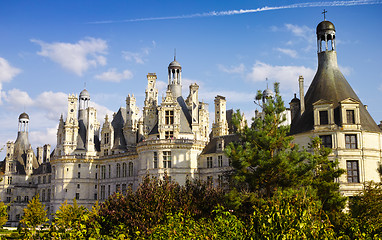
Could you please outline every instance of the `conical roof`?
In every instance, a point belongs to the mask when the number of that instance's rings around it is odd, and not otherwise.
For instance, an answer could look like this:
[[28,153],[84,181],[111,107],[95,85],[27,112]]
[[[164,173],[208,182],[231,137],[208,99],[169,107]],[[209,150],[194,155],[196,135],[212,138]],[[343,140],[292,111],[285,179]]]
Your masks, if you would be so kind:
[[[340,101],[351,98],[359,102],[360,116],[360,121],[362,130],[376,132],[380,132],[381,130],[376,124],[356,94],[339,69],[337,63],[336,51],[325,51],[319,53],[318,56],[319,62],[317,72],[305,96],[305,105],[306,109],[302,115],[292,123],[290,133],[295,134],[310,131],[314,129],[313,104],[319,100],[325,100],[333,103],[333,108],[335,109],[339,107]],[[340,112],[335,110],[334,112],[335,124],[341,125]]]

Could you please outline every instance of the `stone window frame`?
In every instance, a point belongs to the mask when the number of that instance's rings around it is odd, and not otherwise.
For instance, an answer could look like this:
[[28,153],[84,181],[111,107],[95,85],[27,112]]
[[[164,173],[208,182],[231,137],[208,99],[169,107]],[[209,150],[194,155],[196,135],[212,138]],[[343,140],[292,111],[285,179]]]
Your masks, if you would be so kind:
[[347,180],[348,183],[360,183],[360,165],[358,160],[347,160],[346,162]]
[[[340,102],[340,107],[341,121],[342,125],[360,125],[360,112],[359,108],[360,106],[360,102],[352,98],[348,98],[341,101]],[[347,115],[348,111],[354,111],[354,122],[352,123],[348,123],[348,117]]]
[[[323,99],[319,100],[314,103],[313,104],[314,123],[315,129],[316,127],[332,125],[335,123],[334,120],[334,110],[332,101],[322,100]],[[320,121],[320,112],[324,112],[322,111],[327,111],[328,118],[327,120],[327,124],[322,124]]]

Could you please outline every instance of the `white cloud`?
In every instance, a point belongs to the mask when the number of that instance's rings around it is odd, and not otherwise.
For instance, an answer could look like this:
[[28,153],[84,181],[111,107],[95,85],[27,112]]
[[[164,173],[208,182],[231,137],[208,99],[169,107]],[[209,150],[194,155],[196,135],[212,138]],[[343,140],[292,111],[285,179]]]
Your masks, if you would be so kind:
[[296,58],[298,54],[297,53],[295,50],[282,48],[276,48],[275,50],[287,55],[293,58]]
[[33,101],[30,97],[27,92],[19,90],[20,89],[12,89],[6,92],[3,92],[3,97],[5,102],[7,102],[7,106],[8,108],[21,107],[28,107],[32,105],[33,105]]
[[156,48],[157,43],[154,41],[152,41],[152,43],[151,47],[145,47],[141,49],[142,50],[138,52],[124,51],[122,53],[123,57],[128,61],[133,61],[139,64],[144,64],[146,60],[145,57],[148,56],[153,48]]
[[304,39],[309,42],[313,42],[314,40],[315,35],[314,33],[314,29],[310,28],[306,26],[300,26],[292,24],[285,24],[286,29],[294,34],[295,36],[300,37]]
[[0,57],[0,105],[2,102],[2,95],[3,97],[4,93],[2,93],[2,83],[11,81],[13,78],[21,72],[21,70],[17,68],[11,66],[6,59]]
[[280,88],[284,89],[293,90],[297,90],[298,86],[298,79],[300,75],[303,75],[305,79],[305,85],[309,85],[309,83],[314,76],[316,70],[302,66],[274,66],[258,61],[257,61],[252,68],[252,71],[247,76],[250,81],[256,82],[265,81],[267,77],[271,82],[280,82]]
[[246,71],[244,64],[243,65],[242,63],[237,66],[231,66],[227,67],[221,64],[218,64],[218,67],[220,71],[231,74],[234,73],[244,73],[245,69]]
[[353,68],[351,67],[347,67],[339,65],[339,67],[342,73],[346,76],[350,76],[353,71]]
[[71,71],[79,76],[82,76],[84,72],[88,70],[89,67],[95,67],[99,65],[103,66],[106,65],[106,59],[104,55],[107,53],[108,46],[106,41],[101,39],[91,38],[86,38],[83,40],[81,40],[76,43],[66,43],[62,42],[46,43],[42,41],[32,39],[31,41],[41,46],[41,51],[37,53],[42,56],[46,57],[57,63],[62,67],[67,70]]
[[119,82],[122,80],[126,79],[130,79],[133,77],[133,73],[129,70],[124,70],[124,71],[120,73],[114,68],[112,68],[107,71],[95,76],[95,78],[103,81],[112,82]]
[[46,144],[50,144],[51,146],[51,151],[55,148],[57,139],[57,132],[58,124],[54,127],[48,128],[29,132],[29,139],[32,144],[33,142],[32,146],[35,148],[39,146],[42,146]]

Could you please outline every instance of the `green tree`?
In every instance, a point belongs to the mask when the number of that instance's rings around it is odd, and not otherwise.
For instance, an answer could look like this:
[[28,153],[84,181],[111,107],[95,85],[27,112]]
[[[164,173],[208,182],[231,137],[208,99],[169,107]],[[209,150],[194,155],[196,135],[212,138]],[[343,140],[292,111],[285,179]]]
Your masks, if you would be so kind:
[[6,204],[3,203],[5,202],[0,202],[0,227],[2,227],[8,220],[8,211],[7,213],[8,205]]
[[[242,120],[242,116],[238,110],[234,117],[233,124],[238,128],[239,142],[231,142],[227,147],[225,152],[232,162],[233,169],[232,176],[233,180],[237,187],[243,188],[251,192],[255,192],[261,197],[271,197],[278,188],[285,188],[297,186],[309,175],[311,175],[312,165],[307,161],[309,154],[304,150],[299,149],[292,141],[293,137],[289,135],[289,126],[282,125],[286,119],[284,113],[285,110],[284,103],[279,93],[279,83],[274,84],[275,98],[268,98],[262,108],[264,114],[262,118],[254,118],[250,127],[246,126],[240,129],[240,123]],[[255,98],[258,100],[264,98],[260,90]]]
[[312,139],[310,146],[310,150],[312,151],[311,158],[312,163],[314,166],[312,179],[310,184],[317,192],[318,197],[322,203],[323,210],[327,212],[330,216],[339,212],[342,211],[345,206],[347,198],[342,196],[340,192],[340,183],[334,180],[337,179],[346,171],[338,167],[338,160],[329,160],[329,154],[333,151],[329,148],[321,147],[321,139],[318,137]]
[[352,198],[349,202],[350,215],[360,223],[361,232],[368,232],[372,236],[379,236],[379,238],[382,238],[382,183],[376,183],[370,182],[365,184],[363,191],[358,195]]
[[52,239],[99,239],[100,226],[97,220],[99,207],[98,202],[93,207],[91,211],[83,206],[78,205],[75,198],[72,205],[68,204],[66,200],[55,213],[54,221],[51,226],[50,230],[50,234]]
[[48,221],[47,214],[46,210],[44,209],[45,207],[39,200],[39,196],[38,194],[34,196],[32,200],[30,200],[26,208],[24,208],[24,214],[20,222],[22,224],[26,227],[23,229],[25,230],[26,236],[27,237],[31,239],[34,239],[35,235],[36,235],[37,227],[42,225],[46,223]]

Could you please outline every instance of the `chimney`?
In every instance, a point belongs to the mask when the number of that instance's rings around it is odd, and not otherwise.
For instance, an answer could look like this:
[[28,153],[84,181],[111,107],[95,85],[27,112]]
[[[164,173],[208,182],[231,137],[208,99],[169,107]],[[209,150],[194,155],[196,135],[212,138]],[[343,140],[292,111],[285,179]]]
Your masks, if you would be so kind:
[[299,78],[299,85],[300,101],[300,109],[301,115],[304,113],[305,109],[304,91],[304,79],[302,75],[300,75]]

